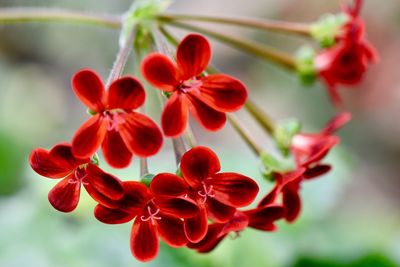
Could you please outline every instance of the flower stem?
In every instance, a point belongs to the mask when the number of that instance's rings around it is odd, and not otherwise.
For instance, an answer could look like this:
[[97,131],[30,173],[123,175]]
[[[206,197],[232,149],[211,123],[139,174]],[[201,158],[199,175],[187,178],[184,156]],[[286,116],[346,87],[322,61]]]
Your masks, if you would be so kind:
[[310,24],[280,21],[276,21],[260,19],[244,18],[238,18],[216,17],[207,16],[189,15],[167,14],[162,14],[158,16],[159,20],[164,22],[183,21],[191,21],[206,22],[224,24],[246,27],[267,31],[289,33],[301,35],[306,36],[310,36]]
[[263,128],[270,136],[274,136],[275,130],[275,124],[271,118],[264,112],[262,110],[254,101],[249,98],[248,99],[245,104],[246,109],[252,116]]
[[149,173],[148,164],[147,158],[140,158],[140,177],[142,177],[147,174]]
[[244,128],[236,117],[232,114],[227,114],[227,117],[230,123],[234,129],[243,139],[246,143],[257,156],[261,156],[261,155],[263,151],[256,143],[252,138],[249,132]]
[[264,46],[256,43],[248,42],[238,38],[199,27],[184,23],[172,21],[171,22],[167,22],[169,25],[188,30],[195,31],[216,39],[238,49],[248,53],[259,57],[265,60],[268,60],[280,65],[290,70],[296,70],[296,61],[294,57],[288,54],[270,47]]
[[118,29],[122,27],[121,16],[106,15],[90,14],[82,12],[69,10],[50,8],[17,7],[19,8],[0,8],[0,23],[18,23],[41,22],[64,22],[73,23],[86,24],[105,27],[109,28]]

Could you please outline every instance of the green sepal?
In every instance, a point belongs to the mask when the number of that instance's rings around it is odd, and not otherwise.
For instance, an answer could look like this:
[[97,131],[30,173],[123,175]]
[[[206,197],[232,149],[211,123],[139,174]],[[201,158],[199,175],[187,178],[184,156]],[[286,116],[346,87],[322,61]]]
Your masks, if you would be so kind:
[[155,176],[154,174],[148,173],[144,175],[140,178],[140,182],[144,184],[148,187],[149,187],[151,182]]
[[161,94],[167,98],[170,98],[172,94],[172,92],[162,91]]
[[177,169],[175,174],[180,177],[183,178],[183,176],[180,168]]
[[311,34],[314,39],[319,42],[321,47],[326,48],[333,46],[336,42],[336,38],[340,32],[341,29],[346,23],[349,19],[348,15],[342,13],[337,14],[326,14],[322,16],[319,20],[311,25]]
[[261,173],[266,180],[270,181],[274,181],[274,173],[279,172],[284,172],[290,169],[291,165],[286,162],[282,160],[278,160],[276,157],[269,153],[264,151],[261,155],[260,157],[261,163],[262,164]]
[[296,66],[298,75],[301,81],[304,85],[312,85],[316,80],[318,75],[317,74],[314,64],[316,53],[314,49],[308,46],[304,46],[299,49],[296,56]]
[[100,162],[99,157],[97,153],[95,153],[90,159],[90,163],[93,164],[97,166],[99,166]]
[[86,109],[87,114],[92,116],[97,114],[97,112],[93,110],[88,108],[87,111]]
[[288,157],[290,153],[290,148],[292,140],[293,137],[300,132],[301,128],[301,124],[299,120],[295,119],[291,119],[278,123],[275,129],[274,136],[275,141],[278,148],[281,152],[284,157]]

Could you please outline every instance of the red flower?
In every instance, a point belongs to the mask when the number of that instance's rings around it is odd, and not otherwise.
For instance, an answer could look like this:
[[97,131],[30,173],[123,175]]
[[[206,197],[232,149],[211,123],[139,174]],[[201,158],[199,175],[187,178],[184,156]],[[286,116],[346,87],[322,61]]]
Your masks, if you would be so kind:
[[72,80],[72,86],[76,95],[90,110],[96,114],[83,124],[76,133],[72,142],[72,149],[75,156],[81,158],[86,158],[92,156],[101,144],[104,156],[107,162],[112,166],[118,168],[126,167],[130,162],[133,154],[143,157],[151,156],[157,153],[161,147],[162,143],[162,135],[157,125],[148,117],[133,110],[143,105],[145,98],[145,92],[141,84],[133,77],[123,77],[116,80],[111,84],[108,91],[106,91],[103,83],[97,74],[91,70],[86,69],[80,71],[75,74]]
[[238,234],[247,227],[249,227],[264,231],[275,231],[276,227],[275,222],[283,217],[285,213],[285,210],[283,206],[273,204],[264,207],[243,211],[237,211],[229,221],[224,223],[214,223],[209,226],[206,236],[198,243],[189,243],[188,247],[195,249],[201,253],[205,253],[209,252],[215,248],[229,233],[233,232]]
[[351,118],[351,114],[343,112],[337,115],[328,122],[326,126],[321,132],[312,134],[306,133],[302,133],[298,134],[293,137],[291,147],[297,166],[307,168],[305,175],[307,178],[311,178],[322,175],[330,170],[330,166],[319,163],[325,157],[332,147],[339,143],[339,137],[333,135],[333,133],[347,123]]
[[150,189],[141,183],[132,181],[124,182],[125,196],[120,200],[116,202],[118,209],[111,209],[99,204],[95,209],[95,217],[103,223],[112,224],[119,224],[129,222],[135,218],[131,231],[130,244],[131,250],[134,257],[141,261],[149,261],[156,257],[159,249],[158,235],[169,245],[173,247],[178,247],[186,245],[187,241],[183,228],[183,223],[182,219],[193,217],[200,211],[195,203],[185,196],[187,189],[186,183],[180,178],[172,174],[163,173],[155,176],[150,185]]
[[122,184],[120,180],[113,176],[104,172],[95,165],[91,164],[89,158],[81,159],[74,157],[70,144],[58,144],[49,151],[41,148],[33,150],[30,156],[30,164],[33,170],[43,176],[54,179],[62,179],[49,193],[48,197],[49,201],[54,208],[62,212],[71,212],[77,207],[80,195],[80,189],[82,184],[93,199],[106,206],[112,207],[112,200],[117,200],[123,197],[124,192]]
[[328,86],[328,90],[333,101],[336,104],[340,103],[341,99],[337,91],[337,85],[353,85],[359,83],[367,69],[369,63],[378,61],[378,56],[375,50],[365,38],[365,30],[364,21],[360,19],[359,15],[362,4],[362,0],[356,0],[354,7],[345,7],[344,12],[348,15],[349,20],[344,26],[341,33],[337,38],[337,42],[333,47],[323,50],[316,58],[315,64],[321,78],[324,79]]
[[226,222],[230,220],[235,213],[237,208],[249,205],[254,199],[258,192],[258,185],[251,179],[238,173],[219,173],[220,169],[220,163],[216,154],[211,150],[205,147],[197,147],[190,150],[183,155],[181,162],[180,169],[184,179],[189,186],[189,190],[188,195],[197,202],[200,208],[199,214],[192,218],[186,219],[184,224],[185,228],[185,232],[189,240],[194,243],[203,239],[207,232],[208,222],[208,217],[215,222]]
[[247,90],[243,84],[238,80],[225,74],[219,74],[204,76],[202,74],[208,66],[211,56],[211,51],[209,43],[202,35],[192,34],[182,40],[177,49],[177,53],[176,57],[177,63],[175,64],[165,55],[158,53],[154,53],[146,57],[142,64],[142,71],[144,76],[153,86],[171,94],[162,114],[162,127],[165,135],[171,137],[179,136],[185,130],[188,119],[189,110],[204,128],[215,131],[223,127],[226,121],[225,112],[230,112],[235,111],[241,108],[245,102],[247,97]]

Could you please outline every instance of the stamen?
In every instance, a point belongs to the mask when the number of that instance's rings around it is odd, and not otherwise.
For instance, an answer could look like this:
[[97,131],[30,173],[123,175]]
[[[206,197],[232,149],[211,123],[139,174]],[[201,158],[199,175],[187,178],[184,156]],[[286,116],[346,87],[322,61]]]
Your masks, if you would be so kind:
[[118,114],[113,114],[108,111],[104,113],[106,114],[105,115],[108,120],[107,130],[110,131],[114,130],[117,131],[118,131],[119,125],[125,123],[125,119],[124,119]]
[[160,212],[160,209],[158,209],[153,213],[152,214],[151,207],[149,206],[147,206],[147,208],[149,216],[147,217],[146,218],[143,214],[140,218],[141,220],[145,222],[151,220],[151,223],[154,224],[155,222],[155,220],[160,220],[163,218],[159,216],[155,216]]
[[212,185],[208,187],[204,184],[203,185],[203,189],[199,191],[198,190],[198,195],[199,195],[203,198],[201,202],[201,204],[204,204],[207,200],[208,197],[215,197],[215,194],[213,192],[213,187]]

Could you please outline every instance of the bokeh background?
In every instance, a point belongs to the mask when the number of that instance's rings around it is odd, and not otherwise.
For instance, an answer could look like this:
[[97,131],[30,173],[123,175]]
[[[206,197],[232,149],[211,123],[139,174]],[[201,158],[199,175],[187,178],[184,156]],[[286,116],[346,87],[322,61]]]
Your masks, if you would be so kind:
[[[118,47],[118,31],[81,25],[37,23],[36,24],[0,25],[0,267],[75,267],[144,266],[130,255],[129,246],[130,224],[112,226],[100,224],[92,215],[94,204],[84,193],[78,209],[73,214],[64,214],[54,211],[47,200],[47,192],[55,183],[34,173],[28,165],[28,153],[35,147],[49,148],[57,142],[70,139],[76,129],[87,117],[84,107],[75,98],[70,87],[70,77],[78,68],[91,67],[107,78]],[[400,266],[400,125],[398,117],[400,110],[400,74],[398,64],[400,60],[400,2],[396,0],[367,1],[362,13],[366,21],[369,39],[376,45],[381,57],[380,64],[371,67],[364,82],[354,89],[341,91],[344,97],[345,108],[354,114],[353,121],[340,132],[343,141],[325,160],[334,165],[333,171],[320,179],[305,184],[303,190],[304,208],[301,218],[291,226],[281,222],[278,233],[266,233],[248,229],[235,240],[228,238],[210,254],[201,255],[187,249],[171,249],[163,245],[158,258],[145,266],[212,266],[225,267],[238,266],[301,267],[325,266],[378,267]],[[214,42],[213,63],[224,71],[242,79],[249,87],[253,98],[274,118],[281,119],[295,117],[301,119],[307,132],[317,131],[335,113],[321,84],[306,88],[300,85],[295,76],[270,64]],[[180,13],[259,17],[307,22],[316,20],[323,12],[338,12],[340,1],[301,0],[250,0],[246,1],[216,0],[191,1],[177,0],[169,10]],[[195,126],[200,143],[210,145],[220,156],[224,170],[239,171],[257,180],[265,193],[271,186],[260,177],[258,162],[229,126],[216,134],[206,133]],[[109,1],[105,0],[0,0],[0,7],[18,6],[61,7],[92,12],[119,14],[127,10],[130,5],[130,0]],[[211,26],[216,29],[245,38],[251,38],[293,53],[297,47],[306,43],[305,39],[229,27]],[[167,139],[161,154],[150,159],[151,172],[175,170],[170,144]],[[249,119],[244,112],[239,112],[249,130],[265,148],[277,154],[272,144],[259,127]],[[137,160],[128,170],[112,170],[103,163],[102,167],[126,180],[138,178]],[[157,120],[159,107],[150,102],[149,106]],[[129,64],[127,72],[134,73],[133,64]]]

